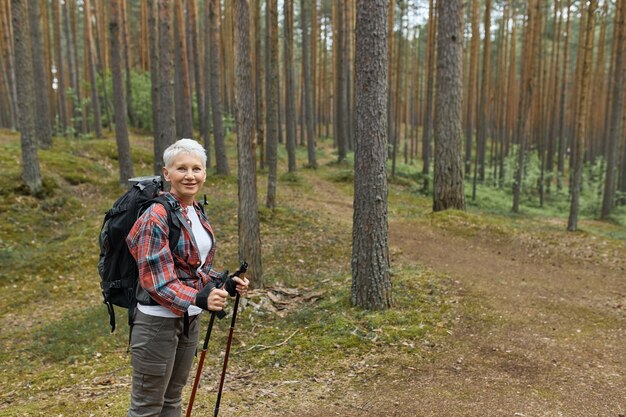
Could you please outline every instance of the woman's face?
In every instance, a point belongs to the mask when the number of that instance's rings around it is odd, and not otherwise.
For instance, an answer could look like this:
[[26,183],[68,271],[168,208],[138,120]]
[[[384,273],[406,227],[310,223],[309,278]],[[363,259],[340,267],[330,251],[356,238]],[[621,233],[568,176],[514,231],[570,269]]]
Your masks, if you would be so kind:
[[196,194],[201,190],[206,178],[206,170],[200,157],[189,153],[181,153],[173,159],[170,165],[163,168],[163,173],[165,180],[171,184],[171,193],[178,197],[184,204],[192,204]]

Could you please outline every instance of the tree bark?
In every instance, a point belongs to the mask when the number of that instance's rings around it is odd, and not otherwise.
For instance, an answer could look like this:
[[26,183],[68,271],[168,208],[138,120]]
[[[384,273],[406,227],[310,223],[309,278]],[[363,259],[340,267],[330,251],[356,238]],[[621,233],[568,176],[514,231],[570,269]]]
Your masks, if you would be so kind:
[[423,164],[422,173],[423,181],[422,192],[428,195],[430,186],[430,171],[432,131],[433,119],[433,102],[435,86],[435,80],[437,76],[435,73],[435,59],[436,50],[437,17],[435,11],[435,4],[434,0],[430,0],[429,9],[428,30],[427,69],[427,84],[426,101],[423,124],[422,139],[422,156]]
[[388,49],[387,39],[388,0],[357,0],[356,38],[355,133],[355,157],[352,274],[352,303],[359,307],[372,310],[385,310],[392,306],[392,292],[388,248],[388,196],[386,167],[387,153]]
[[247,275],[250,279],[252,288],[263,288],[260,228],[258,210],[257,195],[255,149],[256,145],[255,136],[256,131],[255,112],[255,101],[250,54],[249,8],[247,0],[233,0],[234,17],[237,24],[234,29],[235,65],[235,92],[237,127],[238,171],[238,194],[239,200],[238,213],[239,257],[246,260],[250,264]]
[[277,117],[279,109],[278,104],[278,69],[279,65],[278,58],[278,21],[277,0],[267,0],[266,5],[266,60],[267,64],[266,79],[266,130],[267,134],[266,139],[266,156],[268,168],[268,177],[266,203],[266,207],[273,209],[276,205],[277,165],[278,123]]
[[285,80],[286,136],[286,144],[288,156],[288,172],[296,172],[296,156],[295,152],[296,146],[296,117],[294,65],[294,56],[293,33],[294,26],[293,15],[293,0],[284,0],[284,49],[285,71]]
[[209,6],[210,19],[209,17],[210,33],[210,49],[211,53],[210,68],[210,94],[212,113],[216,166],[217,175],[229,175],[230,172],[227,158],[222,117],[222,98],[220,86],[220,80],[221,76],[220,72],[222,57],[220,47],[220,4],[219,0],[210,0]]
[[437,66],[435,108],[435,159],[433,203],[433,211],[439,211],[453,209],[465,210],[465,204],[462,153],[462,45],[463,38],[462,9],[461,0],[437,1]]
[[94,128],[96,137],[100,139],[103,135],[102,132],[100,106],[97,84],[96,69],[96,65],[93,50],[93,44],[90,0],[84,0],[84,14],[85,18],[84,22],[85,30],[85,52],[88,63],[90,88],[91,92],[91,102],[94,119]]
[[42,188],[42,182],[35,138],[35,98],[30,35],[28,27],[28,21],[26,0],[11,0],[11,15],[13,27],[13,36],[16,72],[20,75],[16,79],[16,88],[19,99],[17,103],[18,109],[18,118],[21,142],[22,158],[22,178],[27,187],[30,194],[34,195],[40,192]]
[[154,175],[161,175],[163,163],[163,152],[169,145],[175,142],[176,136],[176,123],[175,116],[173,68],[171,40],[171,24],[172,12],[170,0],[158,0],[158,18],[159,22],[158,26],[159,48],[159,127],[158,140],[155,141],[154,152]]
[[593,52],[594,27],[595,21],[594,17],[598,4],[598,0],[590,0],[587,10],[586,28],[584,34],[585,41],[582,60],[582,69],[580,83],[577,119],[577,129],[574,147],[574,161],[572,174],[570,211],[567,228],[568,231],[576,231],[577,227],[579,210],[579,203],[582,181],[582,172],[584,160],[585,144],[587,133],[587,118],[588,88],[590,80],[591,64],[591,60]]
[[313,88],[311,72],[311,50],[310,46],[311,42],[310,33],[310,20],[309,16],[310,10],[310,0],[301,0],[301,19],[302,41],[302,60],[304,79],[304,116],[307,148],[308,162],[309,167],[313,168],[317,168],[316,150],[316,146],[314,134],[313,103]]
[[607,154],[607,162],[601,216],[604,220],[609,217],[614,207],[615,201],[615,191],[618,174],[617,170],[619,161],[619,143],[624,128],[621,123],[621,119],[624,111],[625,94],[624,91],[625,85],[624,60],[626,57],[626,1],[617,2],[616,16],[615,20],[617,35],[616,41],[617,45],[613,75],[613,97],[610,112],[608,145]]
[[182,5],[182,0],[175,0],[174,4],[175,22],[174,28],[175,40],[175,71],[176,87],[175,92],[176,114],[176,129],[177,137],[188,138],[193,138],[193,129],[192,106],[189,70],[187,58],[187,50]]
[[[47,75],[44,60],[43,37],[41,25],[41,14],[39,0],[29,0],[29,10],[30,30],[32,46],[32,50],[34,86],[35,90],[42,93],[49,90]],[[46,149],[52,147],[52,137],[50,116],[49,103],[47,99],[43,97],[35,102],[36,112],[35,125],[36,141],[41,147]]]
[[120,42],[120,37],[121,33],[120,29],[122,8],[119,0],[111,0],[110,5],[109,27],[110,33],[111,72],[113,83],[114,111],[115,121],[115,130],[118,153],[118,158],[120,178],[120,183],[126,185],[128,179],[134,177],[134,171],[131,158],[127,124],[127,115],[122,68],[122,54]]

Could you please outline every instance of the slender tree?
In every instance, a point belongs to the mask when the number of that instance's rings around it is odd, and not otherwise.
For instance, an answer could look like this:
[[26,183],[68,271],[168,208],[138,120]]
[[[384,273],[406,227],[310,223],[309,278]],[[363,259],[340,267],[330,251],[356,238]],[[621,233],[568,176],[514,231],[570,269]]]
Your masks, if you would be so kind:
[[174,54],[175,60],[175,83],[176,87],[175,91],[176,119],[176,132],[178,137],[193,138],[193,129],[192,106],[190,76],[187,55],[187,49],[186,34],[183,15],[182,0],[175,0],[174,4],[175,22],[174,26],[175,42]]
[[598,6],[598,0],[590,0],[587,9],[586,26],[584,32],[584,45],[582,51],[582,69],[580,81],[577,121],[577,129],[574,146],[574,161],[572,173],[571,190],[571,198],[570,211],[567,228],[568,231],[576,231],[578,220],[579,202],[582,183],[582,174],[585,152],[585,143],[587,132],[587,118],[588,88],[590,80],[591,64],[591,60],[593,48],[595,13]]
[[266,130],[267,134],[266,139],[266,156],[268,167],[268,180],[266,202],[266,206],[271,209],[275,207],[276,203],[277,167],[278,125],[278,120],[277,118],[279,109],[278,102],[279,89],[278,88],[278,13],[276,0],[267,0],[266,5],[266,81]]
[[423,183],[422,191],[426,194],[429,192],[430,184],[431,145],[432,139],[433,109],[433,102],[436,76],[435,71],[435,64],[437,24],[437,17],[435,11],[435,4],[434,0],[429,0],[428,36],[427,39],[428,46],[427,57],[427,86],[425,110],[424,114],[422,136],[422,155],[423,165],[422,169]]
[[[41,25],[41,12],[39,0],[29,0],[28,5],[29,20],[31,35],[34,84],[35,90],[41,92],[48,91],[48,78],[46,72],[44,60],[43,37]],[[42,148],[49,148],[52,144],[52,137],[49,104],[48,100],[43,98],[35,101],[36,111],[37,116],[35,120],[36,141]]]
[[461,0],[438,0],[437,5],[438,18],[437,27],[437,72],[435,104],[435,153],[434,176],[433,211],[439,211],[450,209],[465,210],[462,152],[462,47],[463,20]]
[[161,175],[161,171],[163,163],[162,158],[163,153],[166,148],[176,140],[176,128],[174,94],[173,87],[174,83],[173,76],[173,68],[171,38],[171,26],[172,12],[170,0],[158,0],[158,41],[159,69],[158,73],[159,83],[159,120],[158,125],[159,131],[157,139],[154,144],[154,175]]
[[316,150],[316,146],[314,134],[313,97],[313,90],[311,62],[311,51],[310,20],[309,16],[310,10],[311,0],[301,0],[301,7],[302,53],[302,61],[304,80],[303,92],[304,96],[304,118],[305,124],[303,128],[306,132],[306,137],[308,161],[309,168],[317,168]]
[[62,32],[62,25],[61,2],[56,0],[53,4],[54,38],[55,36],[55,67],[57,72],[58,86],[58,93],[59,91],[58,101],[59,117],[62,131],[65,136],[67,133],[68,121],[66,92],[65,69],[65,65],[63,61]]
[[159,139],[160,130],[159,123],[160,108],[159,103],[160,96],[159,73],[159,57],[158,52],[159,48],[158,19],[158,9],[157,0],[148,0],[147,9],[148,18],[150,70],[151,90],[152,112],[152,127],[154,143],[155,148]]
[[465,127],[465,175],[469,177],[471,165],[472,145],[474,133],[475,108],[476,80],[479,49],[480,34],[479,25],[479,14],[477,4],[478,0],[472,0],[471,29],[471,35],[470,58],[468,70],[469,76],[467,96],[467,101]]
[[120,43],[122,6],[119,0],[111,0],[110,5],[109,27],[110,33],[111,72],[113,81],[114,112],[115,120],[115,129],[118,152],[118,156],[120,179],[120,184],[127,184],[127,180],[135,175],[131,158],[127,124],[127,115],[124,86],[122,67],[122,51]]
[[85,31],[85,37],[84,41],[85,45],[85,53],[87,61],[91,94],[91,104],[93,112],[95,136],[100,139],[103,135],[102,132],[99,95],[98,94],[95,59],[93,51],[93,44],[91,13],[90,0],[84,0],[84,15],[85,19],[84,23]]
[[375,310],[384,310],[392,306],[392,291],[388,250],[388,196],[386,167],[387,151],[387,113],[388,81],[387,72],[388,62],[387,25],[389,5],[388,0],[357,0],[356,37],[355,134],[355,157],[352,274],[352,304],[363,308]]
[[294,56],[293,33],[294,26],[293,17],[293,0],[284,0],[284,42],[285,80],[286,138],[286,143],[288,158],[288,172],[296,172],[296,156],[295,152],[296,146],[296,106],[295,101]]
[[605,182],[601,215],[602,218],[608,218],[614,208],[615,200],[615,191],[618,174],[617,170],[619,159],[619,145],[620,139],[624,130],[621,119],[624,112],[625,93],[624,92],[626,82],[625,80],[624,61],[626,58],[626,1],[621,0],[617,2],[617,9],[615,13],[615,20],[617,36],[615,40],[616,44],[615,65],[614,63],[612,86],[613,96],[610,111],[609,131]]
[[220,46],[220,0],[210,0],[209,7],[210,43],[210,49],[211,53],[209,78],[210,82],[210,96],[212,113],[216,166],[216,170],[219,175],[229,175],[230,172],[227,158],[222,119],[222,95],[220,87],[220,75],[222,56]]
[[35,100],[30,33],[29,32],[26,0],[11,0],[11,16],[13,27],[13,36],[16,70],[20,76],[16,78],[17,95],[21,98],[18,102],[18,115],[22,155],[22,178],[31,194],[37,194],[42,189],[42,182],[36,144],[35,117]]
[[247,0],[233,0],[234,17],[238,24],[234,27],[235,71],[235,91],[237,130],[238,168],[238,195],[239,199],[238,212],[239,247],[239,258],[246,259],[249,264],[248,274],[253,288],[263,288],[263,280],[261,256],[261,240],[257,198],[255,148],[256,143],[255,138],[256,129],[255,116],[255,91],[253,87],[252,67],[250,59],[250,46],[249,9]]
[[186,4],[188,25],[187,25],[190,41],[190,46],[189,51],[192,58],[193,66],[193,74],[199,124],[200,132],[201,137],[206,141],[208,134],[208,130],[206,126],[207,117],[205,113],[203,82],[200,60],[200,48],[198,38],[199,36],[198,29],[197,6],[196,1],[187,1]]

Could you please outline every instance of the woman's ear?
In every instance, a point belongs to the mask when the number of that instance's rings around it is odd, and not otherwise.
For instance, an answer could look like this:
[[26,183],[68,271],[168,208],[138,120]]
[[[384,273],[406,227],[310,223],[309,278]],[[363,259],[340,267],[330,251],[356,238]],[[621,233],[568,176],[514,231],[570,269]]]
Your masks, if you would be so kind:
[[163,167],[162,170],[163,176],[166,182],[170,182],[169,173],[167,169],[167,167]]

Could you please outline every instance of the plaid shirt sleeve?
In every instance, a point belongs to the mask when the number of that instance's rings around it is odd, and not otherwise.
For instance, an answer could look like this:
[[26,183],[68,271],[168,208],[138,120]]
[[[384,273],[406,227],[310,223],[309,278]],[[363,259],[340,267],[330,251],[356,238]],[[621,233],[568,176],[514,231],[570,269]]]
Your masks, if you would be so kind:
[[[176,314],[182,316],[195,298],[199,288],[193,286],[194,281],[199,284],[198,280],[189,280],[184,283],[179,279],[168,239],[169,231],[166,209],[160,204],[152,204],[136,222],[127,237],[127,243],[132,256],[136,259],[138,266],[140,283],[153,299]],[[182,232],[181,237],[188,240],[183,244],[186,249],[189,244],[189,239]],[[203,284],[206,278],[202,277]]]

